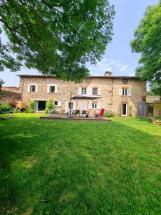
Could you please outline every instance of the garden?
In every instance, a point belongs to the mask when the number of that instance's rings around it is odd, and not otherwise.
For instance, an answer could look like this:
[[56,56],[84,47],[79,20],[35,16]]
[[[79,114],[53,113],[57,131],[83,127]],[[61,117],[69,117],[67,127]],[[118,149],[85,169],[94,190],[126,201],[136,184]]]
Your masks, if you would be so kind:
[[160,214],[161,206],[161,126],[152,124],[149,119],[143,118],[122,118],[116,117],[110,122],[58,121],[59,120],[47,121],[43,121],[39,119],[42,114],[24,113],[16,113],[12,119],[0,121],[0,151],[1,155],[0,162],[0,214],[26,215],[63,214],[128,214]]

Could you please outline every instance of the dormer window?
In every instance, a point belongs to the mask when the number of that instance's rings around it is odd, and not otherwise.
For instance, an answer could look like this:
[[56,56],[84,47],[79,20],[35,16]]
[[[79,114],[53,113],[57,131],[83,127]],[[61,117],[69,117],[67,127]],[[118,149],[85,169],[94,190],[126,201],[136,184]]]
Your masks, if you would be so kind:
[[86,95],[87,91],[87,89],[83,87],[81,90],[81,94],[84,95]]
[[98,88],[94,87],[92,90],[92,95],[98,95]]

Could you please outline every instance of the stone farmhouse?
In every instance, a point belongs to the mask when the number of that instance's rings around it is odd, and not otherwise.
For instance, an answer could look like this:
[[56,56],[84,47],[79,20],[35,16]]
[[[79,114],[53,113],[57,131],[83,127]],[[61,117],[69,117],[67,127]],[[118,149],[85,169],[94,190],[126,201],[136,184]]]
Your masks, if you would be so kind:
[[134,76],[112,76],[112,72],[106,72],[104,76],[90,76],[86,78],[83,82],[79,83],[65,81],[61,80],[54,76],[30,75],[20,75],[20,85],[21,99],[28,104],[31,99],[35,102],[35,112],[40,112],[45,110],[46,101],[53,100],[55,107],[56,111],[62,113],[66,113],[70,110],[88,111],[89,115],[93,115],[101,109],[105,109],[105,111],[114,113],[117,116],[137,116],[139,111],[140,105],[144,100],[146,95],[146,82],[141,80]]

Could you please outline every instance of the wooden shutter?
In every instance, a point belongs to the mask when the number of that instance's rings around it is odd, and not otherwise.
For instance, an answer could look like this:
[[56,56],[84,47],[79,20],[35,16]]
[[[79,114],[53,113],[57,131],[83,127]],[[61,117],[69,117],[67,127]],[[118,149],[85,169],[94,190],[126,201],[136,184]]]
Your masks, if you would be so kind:
[[56,84],[55,86],[55,93],[59,92],[58,91],[58,88]]
[[49,93],[50,84],[49,86],[48,84],[47,89],[47,93]]
[[131,89],[128,89],[128,96],[131,96]]
[[121,97],[122,93],[122,89],[119,89],[119,94]]
[[35,85],[35,92],[38,92],[38,85]]
[[61,106],[61,101],[58,101],[58,106]]
[[27,91],[30,92],[30,85],[27,86]]

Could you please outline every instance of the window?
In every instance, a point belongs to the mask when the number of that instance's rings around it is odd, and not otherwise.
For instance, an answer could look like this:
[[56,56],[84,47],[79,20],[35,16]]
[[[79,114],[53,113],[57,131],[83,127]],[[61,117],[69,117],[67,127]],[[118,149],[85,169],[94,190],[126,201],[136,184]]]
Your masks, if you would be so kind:
[[128,94],[128,89],[126,88],[122,88],[122,96],[127,96]]
[[86,95],[87,91],[86,88],[82,88],[81,90],[81,94],[84,95]]
[[36,92],[36,85],[30,85],[30,92]]
[[98,88],[93,88],[92,91],[92,95],[98,95]]
[[68,105],[68,107],[69,109],[73,109],[73,102],[69,102]]
[[92,109],[97,109],[97,104],[98,103],[94,102],[92,104]]
[[47,92],[50,93],[57,93],[57,86],[55,85],[49,84],[47,88]]
[[49,92],[51,93],[55,93],[55,86],[49,86]]
[[123,79],[122,82],[123,84],[127,84],[128,83],[128,79]]
[[55,102],[54,100],[54,105],[57,106],[61,106],[61,102],[57,100]]

